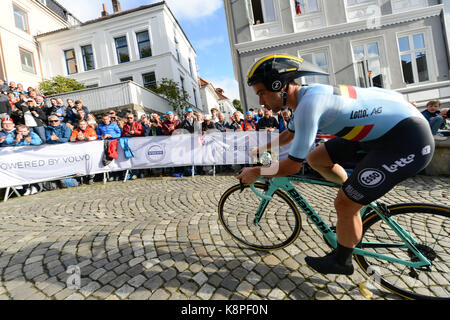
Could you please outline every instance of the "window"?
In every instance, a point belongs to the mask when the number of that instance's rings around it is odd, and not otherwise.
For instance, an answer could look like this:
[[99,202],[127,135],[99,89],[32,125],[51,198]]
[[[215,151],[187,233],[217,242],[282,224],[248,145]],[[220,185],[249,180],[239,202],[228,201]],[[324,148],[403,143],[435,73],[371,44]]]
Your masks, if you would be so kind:
[[183,76],[180,76],[180,80],[182,92],[182,94],[185,90],[184,80],[185,80]]
[[180,53],[178,47],[176,49],[176,54],[177,60],[180,64],[180,58],[181,60],[180,56]]
[[120,63],[129,62],[130,60],[130,56],[129,56],[127,40],[126,36],[122,36],[124,37],[115,38],[115,42],[117,55],[118,63]]
[[129,77],[120,78],[120,80],[119,78],[120,82],[133,81],[133,77],[132,76],[127,76]]
[[275,9],[273,0],[247,0],[248,2],[247,4],[251,21],[255,24],[259,24],[276,21]]
[[195,107],[198,107],[197,94],[197,92],[195,88],[193,88],[193,94]]
[[29,32],[28,19],[27,13],[23,10],[15,5],[13,5],[14,15],[15,22],[15,26],[23,31],[28,32]]
[[295,4],[295,10],[297,15],[310,13],[317,12],[319,11],[318,0],[294,0]]
[[425,43],[425,38],[423,33],[419,33],[398,38],[398,43],[402,67],[403,77],[406,84],[428,81],[429,79],[429,74],[427,60],[427,51]]
[[47,0],[39,0],[43,5],[47,5]]
[[20,48],[19,47],[22,70],[25,71],[32,73],[35,73],[34,58],[33,53],[27,50]]
[[192,59],[191,61],[190,57],[188,61],[189,65],[189,71],[191,76],[193,76]]
[[66,62],[67,72],[70,75],[78,72],[77,68],[77,64],[75,54],[74,48],[69,50],[65,50],[64,53]]
[[369,42],[369,43],[358,45],[353,46],[353,50],[354,60],[356,63],[357,74],[357,78],[358,86],[363,87],[369,87],[373,86],[382,88],[384,87],[383,78],[381,67],[381,63],[379,46],[378,42]]
[[148,89],[152,89],[156,88],[156,79],[155,72],[151,72],[147,73],[142,75],[142,76],[144,87],[146,87]]
[[94,58],[93,54],[92,45],[85,45],[87,46],[82,46],[81,49],[83,58],[84,68],[85,71],[94,70],[95,68]]
[[367,2],[371,2],[374,0],[347,0],[347,5],[350,6],[358,4],[361,4]]
[[139,54],[141,59],[143,58],[150,57],[152,54],[150,40],[148,31],[144,31],[142,32],[136,33],[137,42],[138,46]]
[[[321,68],[323,71],[328,72],[329,70],[327,53],[324,51],[320,52],[316,52],[302,55],[301,57],[307,61]],[[313,83],[330,84],[329,77],[330,76],[322,75],[318,75],[314,76],[309,76],[305,77],[306,84],[307,83]]]

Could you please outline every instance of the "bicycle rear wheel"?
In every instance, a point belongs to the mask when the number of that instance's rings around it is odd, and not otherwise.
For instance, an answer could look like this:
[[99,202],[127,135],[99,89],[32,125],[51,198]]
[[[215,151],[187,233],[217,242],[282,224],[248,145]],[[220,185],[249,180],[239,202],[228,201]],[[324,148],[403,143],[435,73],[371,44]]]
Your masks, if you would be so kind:
[[[284,248],[293,242],[298,236],[301,230],[301,220],[299,211],[291,199],[282,190],[277,190],[270,201],[265,205],[264,213],[258,226],[254,222],[255,216],[262,200],[252,191],[248,185],[241,191],[240,185],[235,185],[226,191],[220,199],[218,208],[219,212],[219,220],[229,234],[240,243],[248,247],[258,250],[272,250]],[[255,183],[255,188],[263,194],[265,191],[266,185],[259,183]]]
[[[450,299],[450,208],[431,204],[409,203],[411,204],[400,204],[389,206],[390,213],[394,220],[419,243],[415,246],[432,264],[429,270],[411,268],[398,263],[393,263],[383,260],[365,256],[354,255],[357,262],[370,278],[370,285],[376,287],[381,286],[396,294],[409,299]],[[372,211],[363,220],[363,232],[362,243],[374,242],[396,244],[400,246],[403,242],[394,232],[376,213]],[[391,256],[408,261],[418,261],[414,254],[407,248],[403,248],[392,246],[380,246],[374,247],[369,244],[359,244],[360,248],[373,251],[377,253]]]

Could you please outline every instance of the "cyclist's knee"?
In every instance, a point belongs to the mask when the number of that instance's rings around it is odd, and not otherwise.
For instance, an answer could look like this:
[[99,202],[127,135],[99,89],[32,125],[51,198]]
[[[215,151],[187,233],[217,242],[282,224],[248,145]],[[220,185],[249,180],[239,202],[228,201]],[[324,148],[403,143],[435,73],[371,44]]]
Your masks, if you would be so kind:
[[337,196],[334,201],[334,205],[338,216],[343,217],[347,217],[352,216],[356,214],[359,214],[359,210],[363,207],[361,204],[355,202],[347,197],[344,192],[340,189]]

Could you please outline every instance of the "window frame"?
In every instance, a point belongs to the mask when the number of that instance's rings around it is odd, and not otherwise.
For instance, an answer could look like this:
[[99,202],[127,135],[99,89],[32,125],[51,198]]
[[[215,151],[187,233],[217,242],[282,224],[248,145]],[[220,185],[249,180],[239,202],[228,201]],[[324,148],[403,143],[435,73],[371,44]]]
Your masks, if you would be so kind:
[[263,25],[280,23],[280,15],[279,2],[275,0],[271,0],[273,5],[274,15],[274,20],[270,21],[266,21],[267,13],[266,14],[267,9],[265,5],[265,0],[258,0],[261,4],[261,9],[264,21],[257,24],[256,23],[254,15],[253,8],[252,0],[246,0],[247,2],[246,8],[247,10],[247,16],[252,26],[256,26]]
[[[79,73],[77,60],[76,59],[76,52],[74,48],[70,49],[63,50],[65,62],[66,63],[66,67],[67,75],[70,75]],[[74,60],[75,62],[76,72],[72,72],[71,74],[69,67],[69,60]],[[67,57],[66,53],[70,51],[73,51],[73,58],[67,58]]]
[[334,85],[336,84],[336,80],[334,70],[333,61],[332,50],[331,45],[326,45],[324,46],[323,46],[311,48],[304,50],[298,50],[297,52],[297,56],[300,57],[304,56],[304,55],[320,53],[325,53],[325,54],[327,61],[328,70],[329,76],[328,74],[329,85]]
[[[142,59],[148,58],[153,56],[151,40],[150,36],[150,32],[147,30],[141,30],[143,31],[139,31],[135,32],[137,46],[139,58]],[[150,47],[150,55],[145,57],[142,56],[141,51],[141,45],[145,43],[148,43]],[[148,39],[148,40],[143,41],[139,41],[138,35],[143,33],[147,33]]]
[[[398,57],[399,64],[402,77],[403,84],[407,87],[415,86],[419,85],[428,84],[437,81],[437,75],[438,73],[433,40],[431,27],[427,27],[403,32],[397,32],[395,36],[396,36],[396,41]],[[428,71],[428,80],[422,82],[418,81],[417,62],[413,66],[413,71],[414,83],[406,84],[403,73],[402,61],[401,56],[405,54],[414,54],[420,51],[426,51],[426,59]],[[410,41],[413,36],[419,34],[423,34],[425,49],[414,49],[410,47],[410,51],[400,51],[399,41],[398,40],[403,37],[408,36],[408,41]],[[413,60],[416,61],[415,55]],[[413,42],[408,43],[411,45]]]
[[[310,7],[306,5],[311,1],[316,1],[317,7],[317,11],[308,12],[310,10],[304,11],[303,10],[301,14],[297,14],[295,13],[294,17],[299,17],[301,16],[314,14],[321,13],[323,10],[322,5],[322,1],[318,0],[300,0],[301,2],[301,6],[302,4],[304,8],[308,7],[308,8]],[[294,13],[296,11],[295,0],[291,0],[293,4]]]
[[[128,39],[127,35],[121,35],[123,36],[114,37],[114,42],[116,53],[116,57],[118,64],[121,64],[126,63],[131,61],[131,57],[129,47]],[[123,49],[121,48],[127,48],[128,57],[128,61],[122,61],[120,60],[119,49]],[[124,38],[125,38],[125,41],[126,45],[120,46],[117,45],[117,40]]]
[[[94,55],[94,50],[92,44],[88,44],[80,46],[81,54],[82,54],[83,64],[84,70],[85,72],[94,70],[96,69]],[[92,58],[93,64],[93,68],[88,70],[87,67],[86,60],[85,56],[91,56]],[[90,54],[86,54],[84,50],[85,47],[91,47],[91,52]]]
[[[34,53],[31,51],[19,46],[19,55],[21,63],[22,71],[29,72],[29,73],[36,74],[36,66],[34,57]],[[31,55],[31,59],[33,70],[33,71],[26,70],[23,68],[24,64],[22,64],[22,52],[23,52],[27,53]]]
[[[30,34],[30,28],[28,15],[28,11],[24,9],[20,6],[13,2],[13,7],[14,23],[16,28],[28,34]],[[16,9],[24,13],[25,17],[26,18],[22,21],[26,23],[26,30],[23,29],[17,26],[16,21],[16,13],[15,9]]]
[[[156,72],[154,71],[150,71],[148,72],[142,73],[141,75],[143,86],[147,89],[151,90],[151,88],[154,84],[155,88],[157,84],[156,77]],[[152,74],[154,75],[155,80],[151,82],[145,82],[144,77]],[[148,86],[150,87],[147,87]]]

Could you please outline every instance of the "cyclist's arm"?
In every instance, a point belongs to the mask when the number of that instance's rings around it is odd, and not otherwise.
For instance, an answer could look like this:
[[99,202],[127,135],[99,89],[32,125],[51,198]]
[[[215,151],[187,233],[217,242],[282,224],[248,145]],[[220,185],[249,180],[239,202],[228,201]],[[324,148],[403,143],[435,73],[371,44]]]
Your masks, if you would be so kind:
[[295,132],[289,130],[285,130],[275,139],[267,143],[266,145],[257,147],[257,151],[261,154],[265,152],[266,151],[271,149],[273,145],[275,146],[278,144],[279,147],[286,145],[290,143],[291,143],[294,138],[295,134]]

